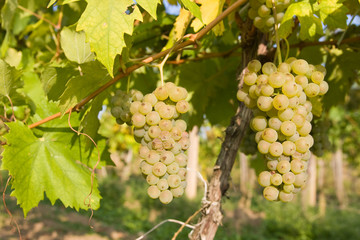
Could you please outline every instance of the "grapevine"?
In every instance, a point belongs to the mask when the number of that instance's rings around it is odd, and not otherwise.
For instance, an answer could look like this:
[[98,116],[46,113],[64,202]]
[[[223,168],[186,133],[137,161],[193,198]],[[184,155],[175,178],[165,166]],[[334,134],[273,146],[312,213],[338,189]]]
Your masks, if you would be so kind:
[[247,107],[251,108],[254,116],[250,123],[250,127],[255,133],[255,139],[258,151],[266,157],[268,170],[260,173],[258,179],[259,184],[264,187],[263,194],[266,199],[270,201],[279,200],[283,202],[290,202],[293,198],[293,194],[297,192],[304,186],[307,176],[306,172],[307,168],[307,162],[310,158],[310,148],[314,145],[314,140],[310,133],[312,129],[311,122],[313,118],[312,109],[312,104],[309,99],[315,97],[324,95],[328,90],[328,85],[324,78],[326,71],[322,66],[316,66],[309,64],[302,59],[289,58],[287,61],[278,65],[268,62],[262,65],[258,60],[254,60],[250,61],[247,67],[247,71],[244,76],[244,84],[242,89],[238,90],[237,96],[238,100],[243,102]]
[[188,94],[185,88],[179,87],[169,81],[165,85],[157,88],[151,93],[144,95],[140,91],[133,90],[131,95],[123,93],[120,89],[116,92],[111,101],[113,106],[111,112],[119,124],[126,123],[134,126],[133,130],[134,138],[141,146],[139,150],[139,155],[141,159],[140,169],[149,186],[147,190],[149,197],[155,199],[159,198],[162,203],[166,204],[170,203],[173,199],[183,195],[186,184],[186,174],[187,156],[185,152],[189,147],[189,135],[186,131],[187,125],[185,121],[178,118],[189,110],[189,104],[186,100]]

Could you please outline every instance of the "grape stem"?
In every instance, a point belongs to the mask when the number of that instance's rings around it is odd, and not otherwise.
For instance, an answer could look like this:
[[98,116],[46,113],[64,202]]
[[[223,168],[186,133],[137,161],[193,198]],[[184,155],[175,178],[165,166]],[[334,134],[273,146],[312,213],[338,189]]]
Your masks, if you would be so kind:
[[272,4],[274,19],[275,24],[274,25],[275,32],[275,36],[277,48],[277,53],[279,64],[283,63],[282,62],[282,59],[280,45],[279,37],[278,32],[278,27],[277,14],[275,4],[275,0],[272,0]]

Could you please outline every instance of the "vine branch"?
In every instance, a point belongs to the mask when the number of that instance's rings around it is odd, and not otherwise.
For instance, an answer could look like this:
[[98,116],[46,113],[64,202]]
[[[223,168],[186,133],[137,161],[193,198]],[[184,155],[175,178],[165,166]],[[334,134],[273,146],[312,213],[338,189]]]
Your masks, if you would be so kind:
[[55,24],[49,20],[38,14],[20,5],[16,6],[23,11],[26,12],[27,12],[34,16],[40,20],[42,20],[48,23],[52,26],[57,30],[59,29],[59,26]]
[[[115,83],[120,79],[127,76],[134,71],[139,68],[146,64],[148,64],[154,61],[167,55],[171,50],[172,49],[168,49],[161,52],[155,54],[142,60],[141,63],[133,65],[116,75],[113,79],[106,83],[98,89],[82,100],[78,104],[73,107],[68,109],[65,113],[66,115],[71,111],[79,111],[84,105]],[[190,35],[189,39],[179,44],[171,51],[175,52],[181,50],[187,46],[196,44],[196,42],[204,36],[214,27],[227,16],[247,1],[248,0],[238,0],[234,3],[211,22],[201,30],[198,33]],[[30,129],[38,126],[49,121],[57,118],[61,116],[60,112],[53,115],[34,123],[28,126]]]

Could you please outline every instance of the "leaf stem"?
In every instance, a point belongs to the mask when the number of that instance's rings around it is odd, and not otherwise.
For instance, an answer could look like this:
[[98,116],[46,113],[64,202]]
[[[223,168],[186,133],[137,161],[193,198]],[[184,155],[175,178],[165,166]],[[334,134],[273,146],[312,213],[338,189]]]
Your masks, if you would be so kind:
[[27,12],[34,16],[40,20],[42,20],[48,23],[52,26],[57,30],[59,29],[59,26],[55,24],[49,20],[38,14],[20,5],[19,5],[16,7],[22,10],[22,11]]
[[[142,60],[141,63],[133,65],[116,75],[113,79],[106,83],[98,89],[79,102],[78,104],[73,107],[68,109],[65,113],[66,114],[72,111],[79,111],[83,106],[102,92],[122,78],[129,75],[132,72],[141,67],[167,55],[172,49],[168,49],[161,52],[152,55]],[[189,39],[175,46],[173,50],[175,52],[180,50],[187,46],[196,44],[196,41],[200,39],[204,36],[215,26],[227,16],[234,11],[243,4],[247,2],[247,0],[238,0],[225,10],[217,17],[211,22],[196,34],[192,34]],[[34,123],[29,126],[30,129],[38,126],[61,116],[60,112],[53,115]]]
[[285,61],[288,59],[290,47],[288,40],[285,38],[284,39],[286,46],[286,50]]
[[360,9],[357,9],[357,10],[352,17],[344,32],[342,34],[336,45],[339,46],[340,46],[341,43],[349,27],[352,23],[354,19],[357,15],[359,13]]
[[278,32],[278,27],[277,14],[275,5],[275,1],[273,0],[272,0],[272,4],[274,20],[275,24],[274,25],[275,32],[275,36],[277,48],[276,53],[277,51],[278,60],[280,65],[282,63],[282,59],[281,52],[280,44]]

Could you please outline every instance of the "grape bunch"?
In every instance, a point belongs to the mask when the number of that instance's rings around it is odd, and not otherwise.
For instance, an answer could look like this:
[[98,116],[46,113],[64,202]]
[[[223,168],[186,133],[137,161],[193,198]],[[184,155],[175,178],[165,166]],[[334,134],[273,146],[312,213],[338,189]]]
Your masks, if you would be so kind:
[[[250,7],[248,13],[249,18],[253,20],[253,23],[256,28],[265,33],[273,30],[274,28],[275,21],[273,9],[272,0],[250,0]],[[274,2],[276,10],[276,19],[278,23],[282,21],[284,14],[285,10],[287,9],[291,2],[291,0],[275,0]]]
[[120,125],[124,124],[125,123],[129,125],[131,125],[131,119],[130,106],[133,100],[134,101],[138,101],[142,99],[143,95],[140,91],[136,90],[131,90],[130,93],[127,93],[119,89],[119,90],[116,91],[114,96],[112,97],[110,102],[111,106],[111,114],[116,118],[116,122]]
[[190,143],[189,139],[189,135],[186,131],[187,125],[185,121],[179,118],[181,114],[186,113],[189,109],[189,104],[186,100],[188,94],[185,88],[179,87],[169,81],[163,86],[156,88],[153,92],[146,95],[133,101],[130,106],[131,122],[134,127],[133,131],[135,140],[142,145],[139,150],[139,155],[142,160],[140,165],[140,169],[149,185],[147,192],[150,197],[154,199],[158,198],[162,203],[167,204],[171,202],[174,197],[179,197],[183,195],[186,184],[185,180],[186,176],[186,168],[188,156],[184,153],[189,147]]
[[312,103],[307,99],[323,95],[328,91],[328,84],[323,80],[326,73],[325,67],[319,66],[313,66],[302,59],[290,58],[285,62],[277,66],[269,61],[263,65],[257,60],[250,61],[247,67],[247,71],[244,75],[244,84],[242,89],[238,90],[237,96],[238,100],[243,102],[248,107],[252,109],[253,115],[250,124],[251,129],[255,132],[255,139],[258,151],[266,157],[268,171],[261,172],[258,178],[259,184],[264,187],[263,194],[266,199],[271,201],[278,200],[285,202],[291,201],[294,193],[298,192],[305,183],[307,176],[306,172],[307,166],[307,162],[310,157],[310,147],[314,145],[314,140],[310,133],[312,129],[311,122],[313,118],[312,109]]
[[330,127],[330,122],[328,119],[322,118],[316,118],[318,119],[314,119],[314,122],[313,127],[311,133],[314,139],[314,144],[312,148],[312,153],[319,157],[323,156],[324,152],[327,151],[331,150],[331,143],[328,136],[328,132]]

